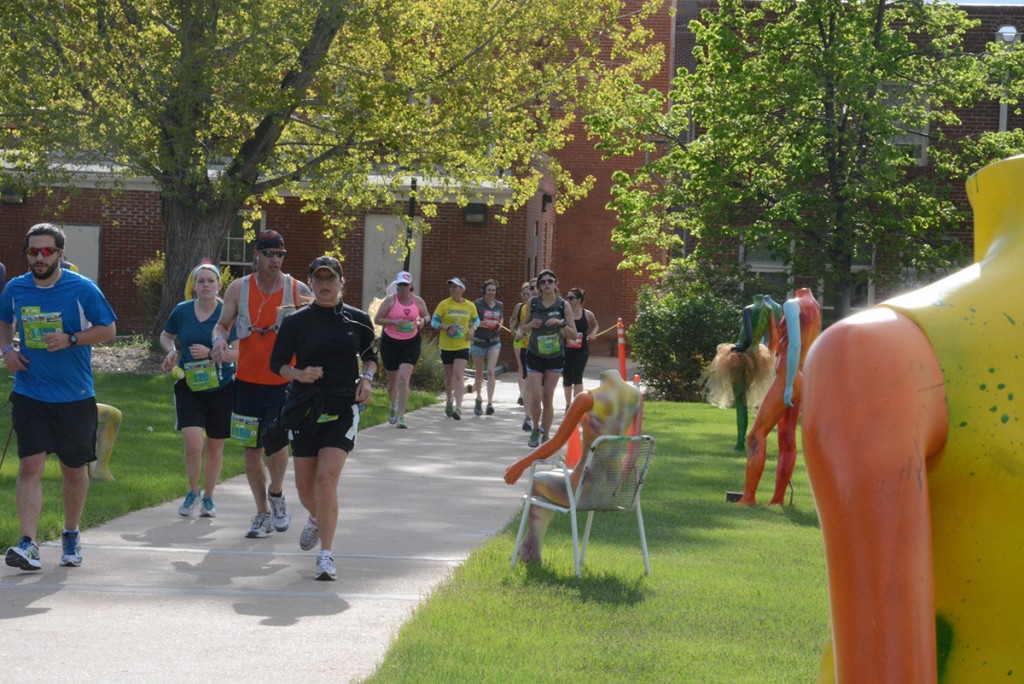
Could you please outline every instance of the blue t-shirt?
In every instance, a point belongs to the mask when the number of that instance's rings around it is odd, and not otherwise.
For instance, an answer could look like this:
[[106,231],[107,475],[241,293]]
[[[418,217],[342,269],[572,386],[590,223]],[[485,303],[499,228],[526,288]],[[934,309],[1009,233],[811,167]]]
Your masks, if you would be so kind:
[[78,333],[95,325],[102,326],[113,324],[116,320],[115,314],[96,284],[88,278],[68,270],[62,270],[60,278],[49,287],[36,287],[31,271],[10,280],[0,295],[0,321],[16,324],[21,343],[19,351],[28,361],[28,370],[16,372],[12,391],[39,401],[55,403],[78,401],[95,396],[91,363],[91,346],[78,345],[50,353],[46,349],[41,336],[47,332]]
[[[178,366],[187,371],[192,363],[198,361],[202,364],[209,360],[195,360],[188,349],[191,345],[197,343],[211,348],[214,327],[219,319],[223,305],[219,302],[212,315],[202,322],[196,318],[194,300],[180,302],[173,310],[164,326],[164,332],[177,336],[179,349]],[[219,380],[218,385],[207,390],[214,390],[231,383],[234,377],[235,365],[231,363],[223,363],[216,373]]]

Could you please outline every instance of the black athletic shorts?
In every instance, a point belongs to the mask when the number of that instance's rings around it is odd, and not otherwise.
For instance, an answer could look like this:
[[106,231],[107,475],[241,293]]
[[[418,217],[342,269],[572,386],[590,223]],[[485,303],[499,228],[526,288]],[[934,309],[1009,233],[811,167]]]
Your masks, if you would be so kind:
[[469,360],[469,348],[456,350],[440,350],[440,354],[443,365],[452,365],[455,359]]
[[97,405],[94,397],[72,402],[43,402],[13,392],[10,396],[13,427],[18,439],[19,459],[41,453],[55,453],[63,464],[70,468],[82,467],[96,460],[95,449],[98,422]]
[[313,430],[298,430],[291,433],[291,448],[293,457],[297,458],[318,456],[319,449],[329,447],[338,448],[348,453],[353,450],[359,423],[359,412],[357,403],[340,411],[336,418],[322,422],[318,422]]
[[176,429],[180,431],[186,427],[198,427],[203,428],[207,437],[213,439],[229,439],[231,430],[231,415],[233,407],[235,390],[233,382],[215,390],[195,392],[189,389],[185,380],[178,380],[174,386],[174,398],[176,414]]
[[534,372],[556,372],[561,373],[564,366],[564,356],[560,355],[552,357],[542,357],[527,351],[525,364],[529,371]]
[[235,380],[235,393],[233,411],[236,415],[251,417],[259,419],[259,426],[257,435],[256,448],[263,448],[263,434],[267,425],[277,417],[285,398],[287,383],[278,385],[264,385]]
[[384,368],[388,371],[397,371],[401,364],[405,363],[415,366],[421,353],[421,336],[417,335],[412,338],[405,340],[395,339],[383,332],[380,343],[380,354]]

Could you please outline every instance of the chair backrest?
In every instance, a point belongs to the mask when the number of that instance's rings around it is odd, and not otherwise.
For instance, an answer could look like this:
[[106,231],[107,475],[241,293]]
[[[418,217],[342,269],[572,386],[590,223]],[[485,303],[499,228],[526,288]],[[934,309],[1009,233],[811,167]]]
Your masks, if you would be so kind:
[[577,510],[614,511],[628,511],[634,509],[639,498],[639,494],[647,474],[654,451],[655,441],[653,437],[643,436],[601,436],[595,440],[586,456],[585,468],[576,492]]

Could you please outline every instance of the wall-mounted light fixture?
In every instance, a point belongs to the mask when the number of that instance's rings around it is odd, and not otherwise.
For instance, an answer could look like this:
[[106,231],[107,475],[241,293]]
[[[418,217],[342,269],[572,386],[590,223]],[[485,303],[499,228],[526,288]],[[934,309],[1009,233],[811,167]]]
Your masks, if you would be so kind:
[[7,205],[19,205],[23,203],[24,199],[23,194],[12,188],[3,188],[0,192],[0,202]]
[[[995,41],[1008,48],[1020,39],[1020,35],[1016,27],[1012,25],[1003,25],[995,32]],[[1000,101],[999,108],[998,132],[1004,132],[1007,130],[1007,122],[1008,112],[1007,101]],[[1006,86],[1004,82],[1004,97],[1008,95]]]
[[1007,44],[1011,44],[1016,42],[1020,37],[1017,28],[1011,25],[1003,25],[995,32],[995,41]]
[[542,205],[541,210],[544,214],[551,206],[553,202],[553,195],[546,193],[542,193]]
[[464,214],[465,222],[468,224],[482,224],[486,222],[487,218],[487,205],[483,203],[470,203],[465,206]]

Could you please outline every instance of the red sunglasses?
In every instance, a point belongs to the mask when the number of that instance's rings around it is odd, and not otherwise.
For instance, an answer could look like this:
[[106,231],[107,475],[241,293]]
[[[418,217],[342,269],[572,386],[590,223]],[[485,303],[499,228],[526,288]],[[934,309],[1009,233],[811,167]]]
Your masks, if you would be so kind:
[[26,254],[31,257],[35,257],[41,255],[44,257],[50,257],[59,251],[59,248],[53,247],[44,247],[40,248],[34,247],[28,247],[24,249]]

